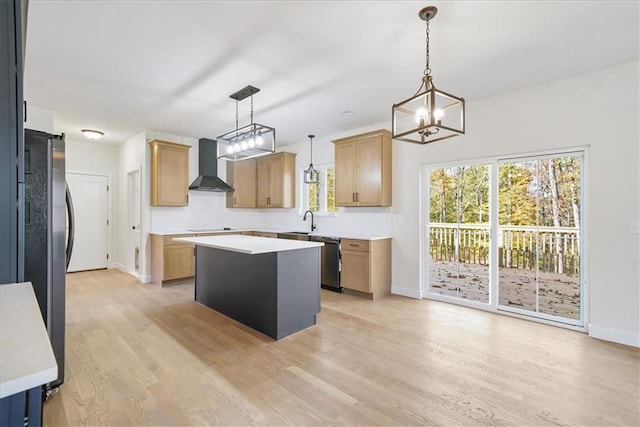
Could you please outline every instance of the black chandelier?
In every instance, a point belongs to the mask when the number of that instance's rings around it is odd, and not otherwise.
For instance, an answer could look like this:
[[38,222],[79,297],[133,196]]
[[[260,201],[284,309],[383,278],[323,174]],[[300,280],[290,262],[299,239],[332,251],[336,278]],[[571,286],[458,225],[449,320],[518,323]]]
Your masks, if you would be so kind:
[[[226,133],[217,137],[217,158],[227,160],[234,161],[252,158],[276,152],[275,151],[275,129],[270,127],[253,122],[253,95],[261,90],[250,85],[230,95],[236,102],[235,130]],[[250,115],[251,121],[249,125],[239,128],[238,107],[238,102],[248,97],[251,97],[251,111]]]
[[464,99],[437,89],[433,83],[429,61],[429,23],[437,13],[437,8],[433,6],[428,6],[419,11],[419,17],[426,22],[426,65],[421,85],[417,92],[410,98],[394,105],[392,109],[392,137],[401,141],[424,144],[456,136],[465,133],[465,103]]

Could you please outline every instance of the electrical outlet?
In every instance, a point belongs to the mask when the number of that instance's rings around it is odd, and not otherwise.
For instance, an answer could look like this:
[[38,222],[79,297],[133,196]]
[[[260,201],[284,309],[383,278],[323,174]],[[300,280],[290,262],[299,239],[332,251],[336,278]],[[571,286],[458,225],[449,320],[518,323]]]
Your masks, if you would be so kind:
[[640,221],[636,220],[637,221],[630,221],[629,226],[629,233],[632,234],[640,234]]

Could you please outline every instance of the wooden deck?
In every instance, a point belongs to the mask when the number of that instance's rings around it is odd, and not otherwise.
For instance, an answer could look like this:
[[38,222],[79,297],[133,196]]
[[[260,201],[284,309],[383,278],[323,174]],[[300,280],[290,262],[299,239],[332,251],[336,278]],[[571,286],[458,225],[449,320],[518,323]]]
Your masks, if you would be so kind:
[[322,290],[322,308],[317,325],[277,342],[193,301],[193,285],[185,284],[165,288],[141,284],[129,275],[112,270],[69,274],[67,281],[67,375],[65,385],[44,405],[44,425],[436,425],[571,426],[638,425],[640,350],[594,339],[577,332],[439,302],[390,296],[375,301]]

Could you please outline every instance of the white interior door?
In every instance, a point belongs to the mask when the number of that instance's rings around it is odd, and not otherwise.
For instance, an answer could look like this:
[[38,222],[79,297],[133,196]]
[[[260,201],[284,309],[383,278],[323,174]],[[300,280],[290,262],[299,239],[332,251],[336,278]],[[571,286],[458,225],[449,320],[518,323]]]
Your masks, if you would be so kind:
[[107,268],[108,256],[108,176],[67,173],[66,177],[73,202],[75,223],[75,229],[74,244],[68,272],[72,272]]

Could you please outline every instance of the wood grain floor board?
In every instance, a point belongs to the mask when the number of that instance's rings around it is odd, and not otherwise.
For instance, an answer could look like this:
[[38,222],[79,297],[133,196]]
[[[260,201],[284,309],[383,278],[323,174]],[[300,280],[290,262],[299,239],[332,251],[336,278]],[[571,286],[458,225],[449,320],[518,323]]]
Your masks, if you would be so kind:
[[61,390],[44,405],[44,425],[416,425],[577,426],[640,425],[640,350],[589,338],[586,334],[439,302],[388,296],[375,301],[322,290],[322,309],[316,325],[278,342],[193,301],[193,284],[181,284],[162,288],[139,283],[135,278],[115,270],[68,274],[67,279],[67,375]]

